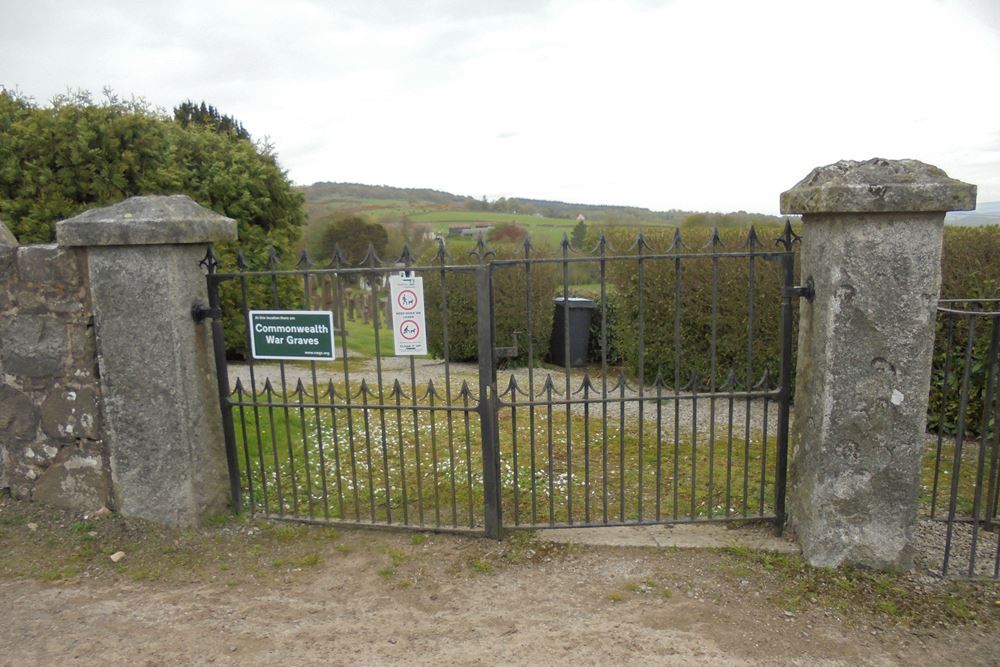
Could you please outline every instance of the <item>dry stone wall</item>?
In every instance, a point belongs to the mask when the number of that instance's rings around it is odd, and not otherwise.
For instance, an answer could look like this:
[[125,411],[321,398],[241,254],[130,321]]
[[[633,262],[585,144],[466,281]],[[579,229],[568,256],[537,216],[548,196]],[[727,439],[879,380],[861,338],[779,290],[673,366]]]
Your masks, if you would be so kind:
[[53,245],[19,246],[11,233],[0,222],[0,488],[14,495],[72,509],[97,509],[109,503],[111,490],[108,457],[103,437],[96,343],[84,250]]

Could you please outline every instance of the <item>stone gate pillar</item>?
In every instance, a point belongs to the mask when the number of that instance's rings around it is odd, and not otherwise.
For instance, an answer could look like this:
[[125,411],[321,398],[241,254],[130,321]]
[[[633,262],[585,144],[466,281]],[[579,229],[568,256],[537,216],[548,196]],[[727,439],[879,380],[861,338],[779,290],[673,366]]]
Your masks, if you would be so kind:
[[195,301],[207,302],[206,281],[198,265],[211,241],[236,240],[236,222],[200,206],[184,195],[134,197],[113,206],[92,210],[57,224],[57,244],[85,248],[87,271],[93,303],[105,427],[116,509],[124,515],[143,518],[170,525],[188,526],[207,516],[227,512],[230,496],[210,329],[194,322],[190,312]]
[[948,177],[941,169],[913,160],[872,159],[864,162],[844,161],[816,169],[781,197],[781,212],[803,214],[801,267],[803,282],[811,277],[816,287],[813,302],[801,301],[787,520],[812,565],[854,564],[881,569],[906,569],[912,566],[911,538],[916,521],[921,457],[924,444],[937,301],[941,282],[940,261],[945,211],[975,209],[976,187]]

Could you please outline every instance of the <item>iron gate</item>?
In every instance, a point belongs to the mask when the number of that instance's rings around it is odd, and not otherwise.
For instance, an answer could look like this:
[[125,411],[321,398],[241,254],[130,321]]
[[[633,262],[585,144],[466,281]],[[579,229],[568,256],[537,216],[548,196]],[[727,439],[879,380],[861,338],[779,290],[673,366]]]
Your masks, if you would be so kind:
[[918,539],[926,556],[928,569],[943,576],[949,575],[970,578],[1000,578],[1000,541],[998,537],[998,501],[1000,497],[1000,401],[1000,299],[942,299],[937,308],[938,321],[928,422],[929,439],[923,463],[923,517],[918,526]]
[[[793,286],[796,238],[788,224],[774,247],[761,243],[755,230],[728,248],[716,231],[701,249],[687,249],[678,231],[663,250],[655,250],[641,233],[629,249],[615,252],[603,235],[591,253],[578,252],[565,237],[556,256],[537,256],[530,242],[498,256],[481,241],[466,255],[450,258],[440,238],[437,255],[418,263],[406,249],[398,262],[383,264],[371,249],[360,265],[347,264],[338,251],[328,267],[314,267],[304,253],[296,267],[281,270],[273,252],[264,267],[253,269],[239,255],[235,272],[222,272],[211,249],[205,260],[210,304],[199,314],[211,317],[232,491],[238,509],[274,518],[472,532],[498,537],[502,528],[577,526],[767,519],[783,525],[795,301],[808,290]],[[333,314],[338,360],[264,363],[247,356],[247,363],[230,367],[225,348],[249,344],[246,323],[249,309],[330,310]],[[384,278],[397,271],[424,278],[432,358],[393,357],[381,299]],[[544,337],[557,307],[568,324],[572,295],[590,294],[596,303],[591,331],[564,329],[561,341]],[[591,349],[585,366],[570,366],[571,337],[587,336]],[[544,362],[556,345],[566,353],[562,368]]]

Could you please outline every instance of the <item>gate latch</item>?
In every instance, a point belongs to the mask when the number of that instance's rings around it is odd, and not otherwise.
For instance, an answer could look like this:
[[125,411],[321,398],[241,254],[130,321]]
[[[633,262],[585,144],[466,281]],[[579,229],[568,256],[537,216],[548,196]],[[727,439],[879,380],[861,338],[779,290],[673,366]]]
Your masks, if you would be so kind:
[[815,294],[815,289],[813,277],[809,275],[804,285],[790,287],[783,289],[783,296],[804,298],[810,303],[814,300]]
[[191,314],[196,323],[201,323],[207,318],[217,319],[221,317],[221,308],[212,308],[196,302],[196,303],[192,305]]

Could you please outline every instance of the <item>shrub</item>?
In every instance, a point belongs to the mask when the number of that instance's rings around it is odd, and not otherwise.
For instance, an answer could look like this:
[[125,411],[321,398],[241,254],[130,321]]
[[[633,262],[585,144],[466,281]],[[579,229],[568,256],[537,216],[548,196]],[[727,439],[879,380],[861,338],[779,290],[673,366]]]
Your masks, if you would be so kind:
[[[748,369],[752,372],[751,382],[756,383],[767,368],[775,379],[780,363],[781,264],[758,257],[753,262],[754,278],[751,286],[749,258],[705,255],[677,260],[671,258],[644,260],[643,265],[643,362],[645,381],[652,382],[659,371],[667,384],[686,384],[693,373],[701,379],[700,387],[708,387],[712,370],[713,270],[717,270],[715,375],[717,387],[732,369],[742,385],[746,386]],[[639,373],[639,273],[637,259],[608,262],[608,280],[614,287],[614,340],[619,347],[624,365],[633,375]],[[645,254],[663,254],[672,246],[673,230],[658,230],[646,235],[645,240],[651,247]],[[725,230],[722,235],[722,252],[735,252],[745,248],[747,236],[743,230]],[[774,248],[772,241],[782,235],[780,226],[758,227],[758,250],[766,253]],[[711,245],[711,231],[694,229],[682,240],[685,246],[697,249]],[[625,235],[616,233],[610,238],[613,247],[628,247],[632,240]],[[753,309],[752,342],[748,366],[748,349],[751,304]],[[678,302],[680,310],[679,327],[675,330],[675,316]],[[678,280],[680,285],[679,300],[675,294]],[[680,366],[676,366],[678,349]]]
[[[1000,296],[1000,226],[970,228],[946,228],[942,256],[942,298],[994,299]],[[928,419],[929,428],[954,434],[957,426],[962,378],[964,373],[966,345],[969,339],[969,319],[962,317],[953,319],[954,324],[952,353],[946,387],[944,373],[949,335],[949,328],[944,318],[939,316],[937,322]],[[966,420],[966,433],[978,435],[981,431],[989,362],[990,335],[993,324],[988,317],[977,317],[970,361],[970,392]],[[956,304],[957,309],[967,309],[975,304]]]
[[[426,316],[429,350],[434,357],[445,358],[442,309],[444,292],[441,285],[446,285],[449,335],[448,356],[451,361],[472,361],[478,359],[476,273],[447,271],[443,280],[439,270],[423,271],[425,300],[428,305]],[[493,275],[494,287],[493,291],[496,329],[496,346],[513,346],[514,331],[521,332],[518,336],[518,361],[526,364],[528,347],[526,339],[528,296],[524,265],[494,267]],[[554,264],[532,264],[531,269],[531,283],[530,303],[532,319],[531,335],[535,360],[543,358],[548,350],[551,334],[554,310],[553,301],[558,283],[558,270]],[[523,257],[523,249],[520,245],[502,244],[496,248],[496,259],[513,259]],[[458,252],[447,260],[449,264],[474,264],[479,260],[464,252]],[[428,254],[422,257],[421,265],[429,265],[436,261]]]

